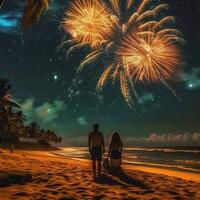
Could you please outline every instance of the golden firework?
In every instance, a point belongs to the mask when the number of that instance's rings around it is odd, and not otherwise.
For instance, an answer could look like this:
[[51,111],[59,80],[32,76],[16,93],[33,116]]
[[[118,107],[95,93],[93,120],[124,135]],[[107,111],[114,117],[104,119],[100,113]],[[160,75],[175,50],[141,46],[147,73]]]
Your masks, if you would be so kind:
[[63,24],[64,30],[69,33],[70,33],[75,42],[88,44],[92,47],[95,48],[99,47],[108,40],[108,35],[109,37],[112,33],[112,26],[110,18],[110,14],[107,8],[102,4],[101,4],[99,0],[77,0],[72,2],[68,10],[67,10],[65,19],[63,20]]
[[152,82],[164,80],[172,78],[176,74],[179,61],[179,52],[174,42],[176,39],[180,39],[177,36],[169,34],[160,34],[149,31],[142,32],[140,29],[134,28],[128,33],[123,39],[116,53],[118,55],[121,65],[124,66],[124,69],[129,76],[131,80],[138,81],[138,80]]
[[129,105],[131,104],[132,100],[130,89],[131,88],[136,97],[137,95],[134,85],[138,80],[152,82],[159,81],[170,87],[166,82],[168,79],[173,78],[177,71],[179,62],[179,51],[176,45],[177,41],[182,41],[180,32],[175,29],[169,28],[169,24],[174,21],[174,17],[170,16],[167,16],[160,19],[157,17],[164,9],[168,8],[168,4],[160,4],[149,10],[146,7],[150,0],[142,0],[138,7],[137,2],[133,0],[125,0],[122,2],[119,0],[109,0],[105,5],[102,1],[92,0],[76,0],[71,5],[69,9],[66,13],[66,17],[63,23],[65,30],[71,34],[73,39],[77,44],[70,48],[71,51],[80,45],[83,46],[88,44],[92,47],[92,51],[84,58],[79,68],[81,69],[100,57],[108,57],[109,64],[102,73],[97,84],[97,89],[102,89],[109,78],[113,78],[113,82],[119,79],[122,94]]

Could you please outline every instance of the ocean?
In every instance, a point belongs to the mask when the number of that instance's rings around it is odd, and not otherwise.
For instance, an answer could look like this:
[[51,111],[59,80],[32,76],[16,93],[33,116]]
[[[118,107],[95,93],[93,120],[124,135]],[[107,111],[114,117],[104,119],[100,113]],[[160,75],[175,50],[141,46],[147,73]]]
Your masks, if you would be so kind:
[[[138,165],[162,168],[174,169],[183,171],[187,171],[191,172],[200,173],[200,148],[198,147],[166,147],[168,148],[160,147],[131,147],[127,148],[124,148],[122,156],[123,158],[123,163],[131,165]],[[88,147],[65,147],[67,148],[62,148],[62,150],[56,152],[56,155],[57,154],[71,158],[76,158],[89,159]],[[106,157],[106,153],[104,156]]]

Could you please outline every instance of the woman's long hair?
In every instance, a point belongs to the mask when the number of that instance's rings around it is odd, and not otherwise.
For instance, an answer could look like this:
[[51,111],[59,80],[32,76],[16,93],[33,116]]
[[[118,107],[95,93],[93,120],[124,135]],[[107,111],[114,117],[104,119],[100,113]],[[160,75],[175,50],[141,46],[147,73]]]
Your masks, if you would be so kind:
[[122,146],[122,144],[123,144],[120,136],[118,132],[113,132],[115,133],[112,133],[110,141],[110,146],[117,144]]

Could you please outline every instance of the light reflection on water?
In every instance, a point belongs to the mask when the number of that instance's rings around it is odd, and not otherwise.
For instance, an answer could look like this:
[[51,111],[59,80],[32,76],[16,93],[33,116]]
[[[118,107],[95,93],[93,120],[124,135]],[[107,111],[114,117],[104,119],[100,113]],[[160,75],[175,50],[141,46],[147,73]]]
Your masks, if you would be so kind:
[[[193,172],[200,173],[200,150],[185,149],[161,148],[125,148],[123,152],[123,163],[129,164],[140,165],[159,167],[172,168],[176,168],[181,170],[185,170]],[[57,151],[56,154],[72,158],[80,158],[89,159],[89,155],[88,148],[86,147],[71,147],[67,148],[62,148],[62,150],[61,151]],[[106,156],[107,154],[103,155]]]

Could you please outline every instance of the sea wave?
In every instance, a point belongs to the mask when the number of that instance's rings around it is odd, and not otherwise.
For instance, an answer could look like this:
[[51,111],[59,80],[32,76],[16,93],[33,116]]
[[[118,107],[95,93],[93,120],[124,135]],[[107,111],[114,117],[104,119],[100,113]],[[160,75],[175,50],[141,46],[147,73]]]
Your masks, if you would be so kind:
[[[127,164],[142,165],[150,166],[153,167],[174,168],[178,170],[186,170],[191,172],[200,173],[200,156],[198,155],[200,152],[199,150],[188,150],[164,148],[143,148],[133,147],[131,148],[125,148],[122,155],[123,155],[123,162]],[[89,155],[88,148],[86,147],[71,147],[67,148],[62,148],[62,150],[55,152],[55,154],[60,155],[67,157],[74,158],[89,159]],[[105,157],[107,157],[107,154],[104,154]]]
[[179,149],[163,148],[141,148],[129,147],[131,148],[126,148],[123,150],[130,151],[143,151],[152,152],[156,151],[163,152],[169,152],[174,153],[178,152],[189,153],[200,153],[200,150],[195,150]]

